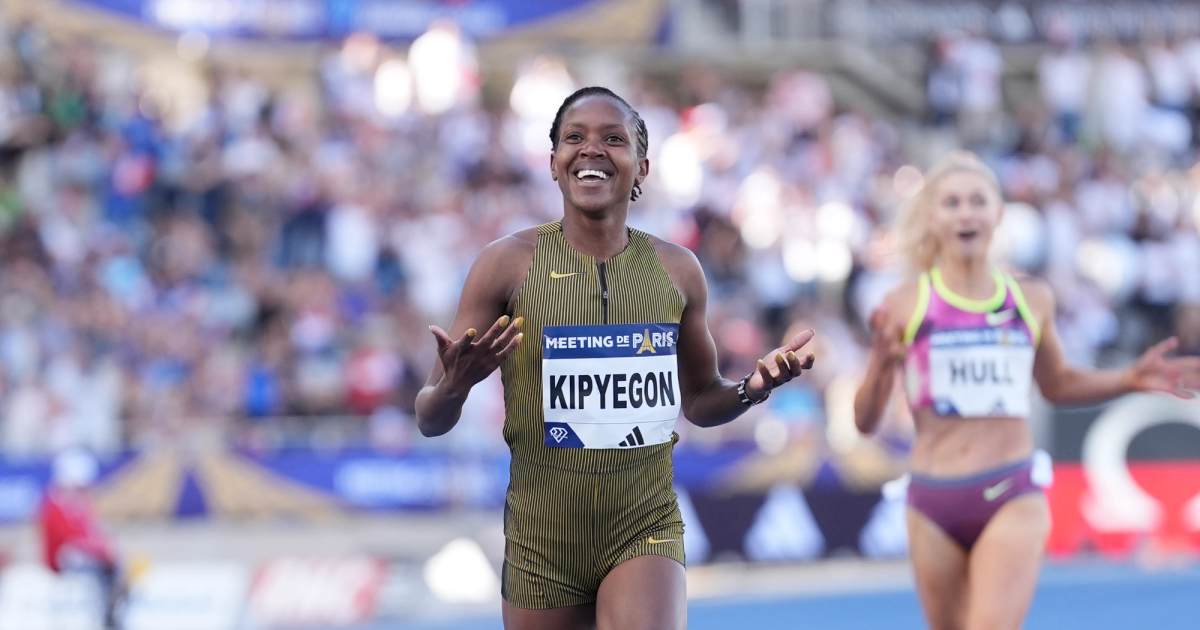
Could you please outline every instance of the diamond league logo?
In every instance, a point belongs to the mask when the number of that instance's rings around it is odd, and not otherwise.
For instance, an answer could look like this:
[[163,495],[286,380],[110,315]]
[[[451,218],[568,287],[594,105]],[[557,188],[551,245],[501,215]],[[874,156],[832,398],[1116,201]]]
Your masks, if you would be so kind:
[[568,437],[568,433],[567,429],[560,427],[554,427],[549,430],[550,435],[554,438],[556,442],[560,443]]
[[[1092,423],[1082,445],[1082,461],[1090,490],[1081,499],[1081,510],[1087,522],[1100,532],[1153,531],[1159,529],[1170,515],[1166,514],[1162,502],[1140,486],[1131,473],[1127,461],[1127,451],[1132,440],[1141,432],[1153,426],[1168,423],[1189,424],[1200,428],[1200,403],[1175,399],[1160,395],[1143,393],[1126,396],[1112,405]],[[1182,517],[1185,528],[1200,532],[1200,495],[1196,495],[1184,503]]]

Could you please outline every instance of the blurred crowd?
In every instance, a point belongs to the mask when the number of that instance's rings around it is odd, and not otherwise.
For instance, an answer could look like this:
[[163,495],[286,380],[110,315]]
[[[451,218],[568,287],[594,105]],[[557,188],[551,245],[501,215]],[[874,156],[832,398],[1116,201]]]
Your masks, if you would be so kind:
[[[427,324],[448,325],[466,272],[479,249],[502,234],[561,217],[561,198],[548,170],[550,120],[562,99],[581,83],[561,62],[543,58],[524,64],[504,98],[486,97],[472,47],[448,25],[405,50],[358,36],[331,50],[311,74],[289,82],[206,63],[193,42],[159,54],[183,57],[152,73],[135,54],[84,41],[62,42],[29,25],[8,29],[0,47],[0,446],[9,457],[37,456],[75,445],[106,454],[206,432],[252,447],[365,439],[382,448],[404,449],[416,442],[409,413],[436,355]],[[834,101],[826,77],[802,70],[779,75],[763,90],[700,67],[686,68],[671,83],[635,77],[619,88],[648,121],[652,174],[629,222],[695,250],[711,283],[710,320],[726,376],[737,379],[790,330],[809,325],[820,331],[814,377],[780,392],[758,418],[705,432],[680,430],[694,443],[757,439],[764,446],[820,431],[839,449],[857,440],[847,414],[868,340],[862,321],[902,273],[888,226],[899,206],[921,186],[921,171],[942,152],[961,145],[979,152],[997,171],[1009,203],[997,245],[1000,264],[1048,278],[1058,293],[1060,332],[1072,361],[1093,365],[1125,362],[1154,340],[1177,332],[1188,352],[1200,352],[1200,169],[1194,168],[1200,93],[1200,41],[1079,44],[1065,34],[1046,47],[1033,80],[1007,75],[1002,49],[980,37],[954,33],[937,39],[929,51],[927,116],[884,119]],[[500,450],[503,413],[499,382],[492,378],[471,395],[461,427],[442,440],[461,449]],[[176,66],[197,77],[190,102],[166,87]],[[452,59],[450,66],[422,67],[423,58]]]

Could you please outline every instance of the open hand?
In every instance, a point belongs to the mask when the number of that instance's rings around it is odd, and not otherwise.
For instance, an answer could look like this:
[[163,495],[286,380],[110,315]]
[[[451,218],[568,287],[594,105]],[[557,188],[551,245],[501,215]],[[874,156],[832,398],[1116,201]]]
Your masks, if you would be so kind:
[[458,341],[452,340],[445,331],[436,326],[428,327],[437,340],[439,358],[444,369],[443,383],[453,391],[459,391],[463,394],[494,371],[517,349],[524,335],[520,332],[523,322],[523,317],[510,321],[509,316],[505,315],[498,319],[484,335],[476,340],[477,331],[471,327]]
[[892,318],[886,306],[881,306],[873,312],[870,321],[872,332],[872,351],[881,358],[897,363],[902,362],[907,350],[903,338],[904,331],[902,325]]
[[1161,391],[1186,399],[1195,398],[1194,390],[1200,390],[1200,357],[1178,357],[1168,358],[1163,356],[1176,348],[1179,344],[1177,337],[1171,337],[1148,349],[1129,369],[1127,376],[1131,389],[1139,391]]
[[804,369],[811,369],[815,363],[815,353],[807,353],[803,363],[796,353],[813,339],[815,332],[810,329],[799,333],[784,345],[771,351],[765,358],[759,360],[755,371],[746,385],[747,396],[756,401],[762,400],[770,391],[800,375]]

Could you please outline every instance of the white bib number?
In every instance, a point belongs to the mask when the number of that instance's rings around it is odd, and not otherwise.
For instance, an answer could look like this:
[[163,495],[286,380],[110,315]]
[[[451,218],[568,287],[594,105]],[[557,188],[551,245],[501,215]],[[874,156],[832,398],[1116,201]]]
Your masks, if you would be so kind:
[[1034,349],[1027,335],[1021,330],[980,329],[938,332],[932,335],[929,354],[931,395],[935,414],[946,416],[977,417],[1002,416],[1024,417],[1029,415]]
[[568,448],[634,448],[669,442],[681,408],[676,351],[678,324],[637,324],[633,325],[568,326],[548,326],[543,329],[542,393],[546,446]]

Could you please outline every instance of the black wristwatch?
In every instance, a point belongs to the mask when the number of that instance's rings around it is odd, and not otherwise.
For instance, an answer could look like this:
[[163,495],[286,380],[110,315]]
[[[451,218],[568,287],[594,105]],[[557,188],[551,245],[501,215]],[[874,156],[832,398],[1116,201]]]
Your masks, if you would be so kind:
[[747,385],[753,374],[753,373],[747,375],[738,382],[737,391],[740,401],[746,406],[751,407],[764,402],[770,397],[770,390],[766,390],[766,395],[760,400],[755,401],[749,398],[746,392]]

